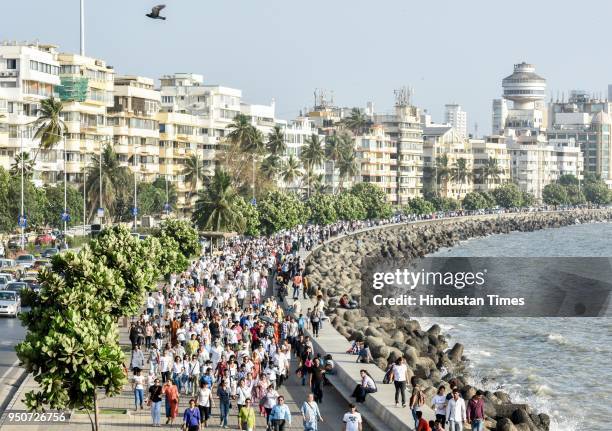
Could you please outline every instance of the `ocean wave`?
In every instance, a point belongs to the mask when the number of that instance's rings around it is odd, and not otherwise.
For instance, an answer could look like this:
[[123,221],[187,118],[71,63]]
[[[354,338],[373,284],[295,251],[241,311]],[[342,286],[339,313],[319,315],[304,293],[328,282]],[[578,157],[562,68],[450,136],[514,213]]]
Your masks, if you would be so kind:
[[567,345],[568,341],[560,334],[559,334],[552,333],[547,335],[547,340],[554,343],[561,345]]

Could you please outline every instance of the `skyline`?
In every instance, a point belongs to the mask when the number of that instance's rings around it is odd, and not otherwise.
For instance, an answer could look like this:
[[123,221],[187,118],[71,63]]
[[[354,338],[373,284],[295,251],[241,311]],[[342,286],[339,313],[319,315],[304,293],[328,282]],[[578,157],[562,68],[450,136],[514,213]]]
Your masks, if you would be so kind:
[[[569,4],[532,4],[522,0],[501,11],[484,1],[472,1],[468,6],[440,0],[432,4],[406,5],[395,1],[384,1],[373,8],[364,0],[350,2],[342,0],[331,4],[318,0],[288,7],[280,0],[257,3],[245,0],[231,2],[205,3],[194,0],[167,1],[166,21],[152,21],[143,16],[154,3],[138,0],[124,5],[118,0],[99,2],[86,0],[86,55],[103,59],[120,74],[134,74],[158,79],[161,75],[179,72],[202,73],[207,84],[219,84],[242,89],[244,99],[250,103],[268,103],[275,98],[277,118],[292,120],[303,107],[312,107],[314,90],[319,87],[333,92],[337,105],[365,107],[366,102],[373,101],[376,111],[389,111],[393,105],[393,90],[406,85],[414,89],[413,103],[430,113],[435,121],[443,122],[444,103],[459,103],[468,114],[468,132],[472,133],[477,121],[480,135],[491,133],[491,99],[501,97],[501,80],[512,73],[513,64],[524,61],[534,64],[539,74],[548,80],[547,98],[578,88],[606,96],[607,83],[612,82],[612,62],[603,56],[594,56],[589,48],[606,35],[605,11],[612,12],[612,6],[600,1],[599,14],[583,18],[580,24],[589,28],[589,41],[578,37],[563,24],[574,12]],[[57,44],[65,52],[79,52],[79,0],[64,0],[54,5],[33,1],[6,4],[0,17],[0,40],[23,40]],[[500,22],[527,22],[537,16],[541,17],[537,34],[528,26],[499,26]],[[429,17],[433,20],[414,19],[415,15]],[[474,59],[470,59],[470,52],[481,53]]]

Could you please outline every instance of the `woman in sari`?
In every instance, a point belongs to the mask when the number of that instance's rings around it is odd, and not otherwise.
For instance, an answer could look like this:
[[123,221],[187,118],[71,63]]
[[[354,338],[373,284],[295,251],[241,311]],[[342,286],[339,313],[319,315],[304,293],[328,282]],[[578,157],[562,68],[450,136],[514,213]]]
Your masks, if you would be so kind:
[[178,414],[179,396],[178,390],[176,385],[171,381],[173,380],[169,380],[164,384],[162,392],[165,397],[165,403],[166,415],[167,419],[166,424],[173,424],[175,419]]

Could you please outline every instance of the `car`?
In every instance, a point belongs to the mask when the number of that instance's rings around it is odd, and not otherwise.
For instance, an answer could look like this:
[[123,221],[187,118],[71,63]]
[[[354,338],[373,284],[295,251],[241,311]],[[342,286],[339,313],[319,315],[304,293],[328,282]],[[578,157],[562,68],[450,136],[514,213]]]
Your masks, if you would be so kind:
[[52,265],[48,259],[36,259],[34,263],[30,269],[31,269],[33,273],[37,273],[41,268]]
[[8,283],[12,281],[12,276],[11,278],[9,274],[3,274],[5,275],[0,275],[0,290],[5,289],[5,288]]
[[14,281],[7,283],[6,288],[7,289],[4,290],[17,292],[19,295],[23,289],[28,288],[28,287],[27,283],[20,281]]
[[35,292],[39,292],[40,290],[40,285],[36,277],[28,277],[20,280],[21,282],[26,283],[27,287],[31,289]]
[[50,244],[54,242],[54,238],[48,233],[44,233],[39,235],[38,235],[35,240],[35,245],[45,245]]
[[53,247],[45,249],[41,254],[41,257],[46,258],[50,258],[59,253],[59,249],[54,247]]
[[17,266],[18,266],[22,268],[29,268],[34,264],[35,260],[34,256],[30,254],[25,254],[17,257],[15,261]]
[[14,291],[0,291],[0,315],[8,315],[16,318],[21,311],[21,301],[20,297],[18,293]]
[[15,265],[15,261],[12,259],[0,259],[0,268],[14,267]]
[[[8,243],[8,248],[14,250],[21,248],[21,235],[14,235],[9,238]],[[23,239],[24,243],[24,247],[28,242],[27,235],[24,235]]]

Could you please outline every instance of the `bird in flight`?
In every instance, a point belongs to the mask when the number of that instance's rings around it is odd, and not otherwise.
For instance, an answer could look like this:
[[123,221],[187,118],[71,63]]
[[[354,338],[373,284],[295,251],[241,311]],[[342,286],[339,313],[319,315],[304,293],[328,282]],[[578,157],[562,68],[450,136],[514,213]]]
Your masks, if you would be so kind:
[[163,5],[158,5],[152,8],[151,12],[145,15],[148,17],[153,19],[157,19],[166,20],[166,17],[162,16],[159,15],[160,11],[166,7],[166,6],[162,4]]

